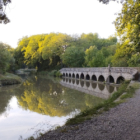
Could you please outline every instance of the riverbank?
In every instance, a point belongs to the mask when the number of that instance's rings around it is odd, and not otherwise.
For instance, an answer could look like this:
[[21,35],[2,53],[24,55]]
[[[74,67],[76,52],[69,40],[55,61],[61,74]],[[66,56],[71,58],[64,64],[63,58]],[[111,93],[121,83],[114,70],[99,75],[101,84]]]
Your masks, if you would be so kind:
[[14,74],[10,73],[7,73],[7,71],[4,75],[0,74],[0,86],[10,85],[19,84],[22,82],[22,79],[18,76]]
[[[131,139],[136,139],[136,140],[140,138],[139,128],[140,126],[139,118],[140,114],[139,106],[140,104],[139,99],[140,101],[140,89],[137,90],[135,95],[132,93],[132,89],[136,88],[135,83],[134,85],[130,85],[128,89],[127,87],[126,93],[122,95],[119,99],[120,100],[115,100],[115,102],[122,103],[117,106],[113,108],[112,107],[109,111],[103,112],[101,113],[103,114],[94,114],[94,115],[90,120],[86,119],[83,123],[72,125],[66,125],[55,130],[50,131],[39,138],[37,140],[64,140],[83,140],[87,139],[92,140],[106,140],[115,139],[122,140],[120,139],[126,140]],[[134,95],[134,97],[132,98],[127,99],[126,102],[124,102],[127,97],[131,97]],[[131,90],[127,90],[130,89],[131,89]],[[100,111],[102,110],[101,108]]]

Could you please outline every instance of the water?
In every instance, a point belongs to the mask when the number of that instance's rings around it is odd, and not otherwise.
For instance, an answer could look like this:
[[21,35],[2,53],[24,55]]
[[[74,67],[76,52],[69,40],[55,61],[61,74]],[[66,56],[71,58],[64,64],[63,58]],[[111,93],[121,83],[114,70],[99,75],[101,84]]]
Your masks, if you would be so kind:
[[26,77],[24,83],[20,85],[8,86],[0,88],[0,140],[22,140],[27,138],[31,136],[37,137],[40,133],[44,133],[49,130],[54,129],[56,126],[60,126],[64,125],[67,119],[73,117],[74,115],[87,108],[93,107],[98,104],[102,102],[110,96],[113,92],[113,91],[117,90],[116,87],[111,86],[111,87],[103,85],[104,84],[90,83],[88,82],[69,79],[51,79],[47,77],[43,76],[38,77],[34,76],[32,77]]

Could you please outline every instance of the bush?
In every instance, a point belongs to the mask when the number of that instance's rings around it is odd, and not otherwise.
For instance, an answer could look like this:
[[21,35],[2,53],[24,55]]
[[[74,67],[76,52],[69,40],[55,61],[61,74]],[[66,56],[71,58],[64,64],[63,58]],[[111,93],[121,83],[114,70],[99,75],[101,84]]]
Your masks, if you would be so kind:
[[61,77],[62,75],[59,70],[58,72],[57,70],[56,77]]
[[51,76],[56,76],[57,70],[53,70],[48,74]]

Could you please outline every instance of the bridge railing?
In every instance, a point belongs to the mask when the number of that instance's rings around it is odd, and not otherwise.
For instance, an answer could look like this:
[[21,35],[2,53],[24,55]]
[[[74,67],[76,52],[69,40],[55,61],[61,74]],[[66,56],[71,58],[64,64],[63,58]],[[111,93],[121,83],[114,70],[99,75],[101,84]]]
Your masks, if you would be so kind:
[[101,71],[99,72],[103,71],[101,72],[105,71],[103,72],[108,71],[108,67],[103,67],[105,68],[63,68],[59,71],[68,71],[81,72],[98,72]]

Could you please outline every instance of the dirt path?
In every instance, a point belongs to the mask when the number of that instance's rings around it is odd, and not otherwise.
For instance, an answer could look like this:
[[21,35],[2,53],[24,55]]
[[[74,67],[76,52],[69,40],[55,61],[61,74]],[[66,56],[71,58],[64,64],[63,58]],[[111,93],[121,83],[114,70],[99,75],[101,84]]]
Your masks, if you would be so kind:
[[114,108],[110,109],[110,111],[106,112],[103,113],[103,114],[93,118],[81,124],[72,126],[65,126],[56,130],[45,134],[45,135],[38,139],[39,140],[140,140],[140,89],[138,90],[137,90],[135,95],[134,97],[127,100],[127,102],[121,104]]

